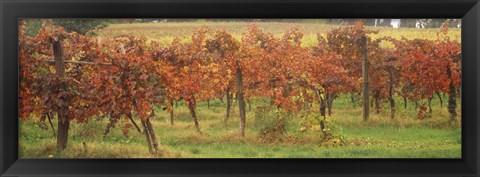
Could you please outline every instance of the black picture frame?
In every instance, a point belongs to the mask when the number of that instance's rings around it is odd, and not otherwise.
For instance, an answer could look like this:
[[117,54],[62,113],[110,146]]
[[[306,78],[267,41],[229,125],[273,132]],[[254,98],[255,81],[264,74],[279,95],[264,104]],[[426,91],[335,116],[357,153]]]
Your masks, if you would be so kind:
[[[140,1],[128,0],[0,0],[1,29],[0,90],[0,176],[205,176],[479,176],[479,103],[479,81],[480,5],[477,0],[297,0],[175,0]],[[462,159],[18,159],[18,18],[170,18],[462,18],[462,24],[462,131]]]

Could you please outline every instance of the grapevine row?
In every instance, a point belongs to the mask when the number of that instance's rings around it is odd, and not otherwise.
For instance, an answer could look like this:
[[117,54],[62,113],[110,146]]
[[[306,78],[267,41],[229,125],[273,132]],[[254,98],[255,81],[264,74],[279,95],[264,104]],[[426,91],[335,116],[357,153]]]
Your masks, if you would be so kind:
[[[302,47],[302,31],[296,27],[287,30],[282,37],[275,37],[272,33],[263,32],[257,25],[250,25],[247,32],[238,39],[227,31],[204,28],[197,29],[191,36],[191,42],[182,42],[177,38],[168,46],[161,46],[154,42],[149,42],[144,38],[124,35],[109,39],[85,36],[75,33],[67,33],[60,27],[56,27],[45,21],[38,35],[31,37],[24,35],[25,21],[19,25],[20,97],[20,118],[25,119],[39,117],[58,118],[57,148],[66,149],[68,137],[68,130],[71,122],[86,123],[96,117],[109,117],[109,122],[105,130],[104,136],[108,135],[111,127],[125,121],[145,135],[151,153],[158,151],[158,144],[150,119],[155,116],[155,108],[160,105],[170,112],[171,124],[173,124],[174,103],[184,99],[188,108],[197,132],[203,134],[196,112],[196,106],[199,102],[226,98],[227,105],[225,123],[229,119],[232,100],[236,98],[239,106],[240,135],[245,136],[246,103],[253,97],[262,97],[271,99],[271,106],[289,112],[294,112],[309,108],[314,101],[320,105],[318,112],[325,120],[331,113],[333,101],[341,94],[360,95],[363,86],[368,85],[368,91],[379,113],[379,100],[386,99],[390,103],[391,119],[395,118],[395,96],[401,96],[405,100],[418,101],[426,99],[430,102],[435,94],[449,94],[448,107],[452,121],[456,119],[456,100],[459,94],[461,69],[461,48],[459,43],[447,38],[448,26],[444,25],[436,40],[416,39],[412,40],[387,37],[373,39],[368,35],[379,31],[367,30],[361,20],[350,26],[344,25],[332,30],[325,35],[318,34],[318,45],[310,48]],[[362,80],[362,64],[368,64],[368,80]],[[325,125],[320,121],[322,131]],[[367,105],[370,97],[366,97]]]

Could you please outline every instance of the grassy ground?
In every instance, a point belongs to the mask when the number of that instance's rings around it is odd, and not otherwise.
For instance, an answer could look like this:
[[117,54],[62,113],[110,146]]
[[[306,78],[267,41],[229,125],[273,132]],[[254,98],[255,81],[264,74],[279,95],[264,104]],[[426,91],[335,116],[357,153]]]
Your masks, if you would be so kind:
[[[106,120],[93,120],[87,124],[81,124],[73,123],[70,132],[69,147],[62,154],[55,152],[55,139],[51,130],[42,130],[34,121],[21,121],[20,134],[20,157],[27,158],[55,158],[59,157],[76,158],[146,158],[153,157],[182,158],[325,158],[461,158],[461,131],[459,123],[449,123],[447,109],[445,105],[441,108],[437,100],[433,101],[433,116],[424,120],[419,120],[415,118],[414,104],[410,103],[408,108],[399,107],[396,121],[388,118],[388,106],[379,114],[372,113],[370,121],[366,123],[361,120],[361,108],[350,103],[348,95],[344,95],[335,101],[333,113],[331,119],[336,122],[337,129],[341,130],[339,135],[344,137],[344,143],[340,145],[334,144],[322,144],[320,131],[314,128],[302,130],[302,119],[295,115],[287,123],[287,132],[280,141],[266,141],[260,134],[260,130],[253,111],[247,113],[247,127],[246,137],[242,139],[238,137],[238,116],[235,108],[232,116],[226,125],[223,121],[224,117],[225,105],[217,100],[211,102],[211,106],[209,110],[205,102],[198,105],[198,114],[201,128],[205,135],[201,137],[194,129],[192,120],[186,107],[181,102],[175,112],[175,124],[171,126],[168,117],[168,113],[160,109],[156,111],[157,116],[152,121],[160,146],[160,154],[150,156],[144,135],[131,128],[128,135],[124,137],[121,126],[127,122],[120,122],[106,138],[102,138]],[[398,105],[403,102],[397,101]]]

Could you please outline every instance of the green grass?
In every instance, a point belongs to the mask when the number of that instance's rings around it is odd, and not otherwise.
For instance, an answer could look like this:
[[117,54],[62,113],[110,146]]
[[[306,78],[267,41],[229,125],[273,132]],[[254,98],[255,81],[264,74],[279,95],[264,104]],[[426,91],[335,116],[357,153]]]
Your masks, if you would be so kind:
[[[160,145],[160,153],[156,155],[148,154],[148,148],[144,135],[131,128],[127,137],[122,134],[122,125],[128,122],[126,120],[117,124],[106,138],[101,137],[108,120],[92,120],[86,124],[72,123],[68,148],[62,153],[58,153],[55,149],[56,142],[51,130],[42,130],[33,119],[28,121],[20,121],[20,157],[25,158],[132,158],[256,158],[461,158],[461,133],[460,124],[449,122],[446,106],[440,107],[437,98],[432,103],[434,113],[431,118],[420,120],[415,118],[414,106],[411,102],[406,110],[401,106],[403,102],[397,101],[398,111],[397,117],[394,121],[388,117],[390,109],[386,108],[378,115],[372,112],[371,119],[365,123],[360,116],[361,108],[350,103],[348,95],[343,95],[334,102],[333,113],[331,117],[341,129],[341,136],[345,138],[345,143],[341,145],[326,145],[321,142],[321,133],[316,128],[310,128],[305,131],[300,131],[302,119],[296,115],[288,120],[286,138],[279,141],[264,141],[260,135],[253,111],[247,112],[247,129],[245,138],[240,138],[238,131],[238,115],[236,103],[232,109],[233,114],[227,124],[223,124],[225,105],[218,100],[212,100],[210,110],[205,102],[199,103],[197,109],[200,125],[204,135],[200,135],[196,132],[188,110],[181,101],[175,111],[175,124],[170,126],[169,116],[167,112],[158,109],[152,122]],[[261,105],[260,101],[254,101],[252,106]]]

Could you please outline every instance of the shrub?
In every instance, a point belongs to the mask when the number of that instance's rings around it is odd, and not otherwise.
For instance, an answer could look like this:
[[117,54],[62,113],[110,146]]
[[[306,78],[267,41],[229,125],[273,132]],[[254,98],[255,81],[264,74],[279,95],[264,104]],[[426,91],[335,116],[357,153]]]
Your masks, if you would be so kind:
[[[346,140],[344,136],[343,128],[336,122],[334,117],[329,117],[326,119],[318,113],[314,112],[312,112],[307,115],[308,122],[307,124],[310,127],[305,129],[311,129],[320,133],[320,137],[322,140],[321,146],[341,146],[346,144]],[[320,121],[323,121],[324,125],[323,129],[320,128]]]
[[260,130],[259,135],[262,140],[266,142],[274,143],[279,142],[283,142],[284,139],[287,138],[287,133],[286,129],[287,125],[287,120],[289,120],[291,116],[290,114],[282,110],[273,110],[255,111],[255,126]]

